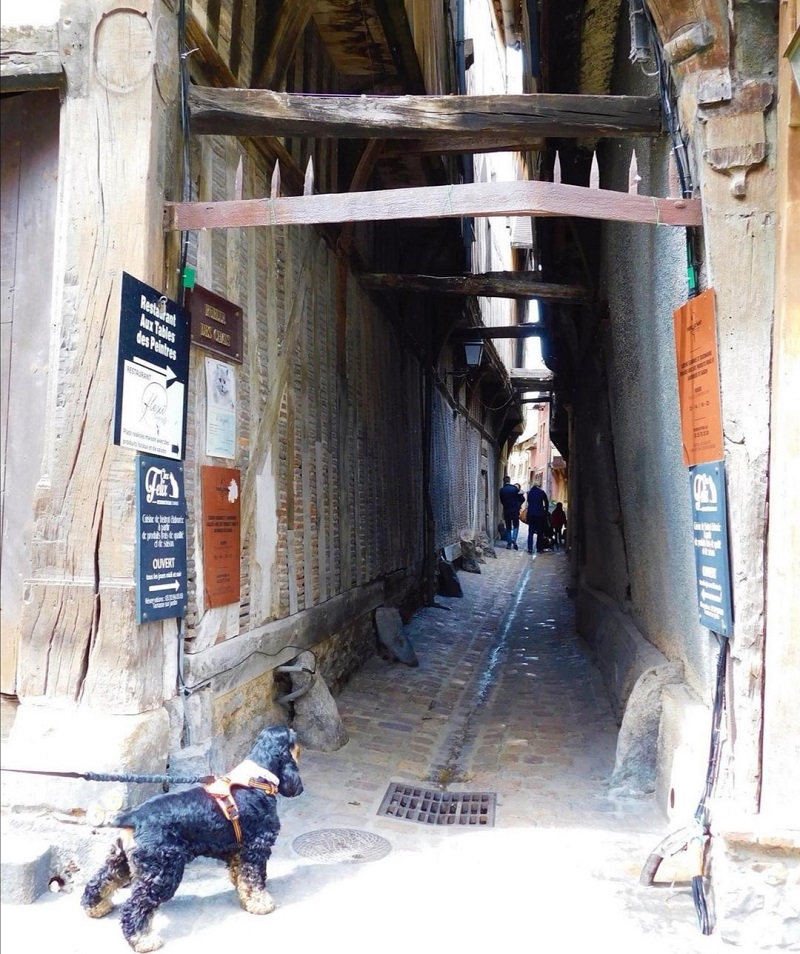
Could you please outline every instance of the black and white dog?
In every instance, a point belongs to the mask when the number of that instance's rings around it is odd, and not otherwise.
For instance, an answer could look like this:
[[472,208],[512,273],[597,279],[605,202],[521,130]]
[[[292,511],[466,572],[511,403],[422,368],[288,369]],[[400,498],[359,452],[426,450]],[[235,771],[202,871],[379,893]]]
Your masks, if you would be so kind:
[[85,886],[81,904],[90,917],[101,918],[113,908],[112,897],[116,889],[132,885],[132,892],[121,908],[121,930],[135,952],[149,952],[161,947],[161,939],[150,930],[155,911],[176,894],[187,863],[201,856],[224,860],[245,911],[255,914],[268,914],[276,907],[266,888],[266,866],[280,829],[275,791],[288,798],[304,792],[297,765],[299,750],[294,730],[277,725],[262,731],[243,766],[251,773],[260,766],[263,770],[256,780],[264,785],[263,789],[237,782],[233,792],[238,813],[238,830],[207,791],[199,786],[184,791],[155,796],[137,807],[120,813],[110,824],[127,830],[116,842],[102,868]]

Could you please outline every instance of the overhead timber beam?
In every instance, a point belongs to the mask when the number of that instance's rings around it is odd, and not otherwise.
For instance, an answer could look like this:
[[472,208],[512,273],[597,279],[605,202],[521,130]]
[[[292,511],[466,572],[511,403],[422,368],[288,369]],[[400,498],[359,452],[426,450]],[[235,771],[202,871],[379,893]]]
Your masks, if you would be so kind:
[[413,93],[425,94],[425,84],[408,19],[408,15],[403,0],[373,0],[393,60],[404,87]]
[[271,5],[269,21],[264,25],[264,34],[270,38],[264,59],[255,82],[255,86],[270,89],[278,88],[282,85],[288,69],[313,13],[315,0],[282,0]]
[[375,221],[500,216],[562,217],[567,216],[674,226],[700,226],[702,222],[701,200],[659,198],[541,181],[473,183],[339,194],[327,194],[213,202],[165,203],[164,230],[257,227],[280,225],[308,225],[357,221]]
[[280,93],[264,89],[219,89],[192,87],[188,93],[192,132],[200,134],[252,137],[271,136],[403,139],[421,140],[451,136],[576,137],[658,135],[662,129],[660,105],[657,97],[601,96],[546,93],[507,95],[399,96],[349,96]]
[[578,304],[591,301],[591,295],[588,289],[580,286],[552,284],[532,280],[531,273],[517,272],[488,272],[480,274],[467,274],[459,276],[433,276],[414,274],[368,273],[359,275],[359,281],[364,289],[376,291],[393,291],[426,292],[452,295],[544,300]]
[[529,322],[516,325],[506,326],[475,326],[468,328],[453,330],[451,337],[460,340],[466,340],[478,338],[483,339],[522,339],[532,337],[541,337],[547,334],[547,330],[542,324]]
[[545,138],[534,134],[504,135],[500,136],[487,133],[476,132],[467,134],[458,134],[428,139],[403,139],[385,140],[381,158],[400,158],[412,155],[422,156],[471,155],[505,152],[522,152],[543,150],[545,146]]
[[553,376],[552,372],[546,370],[538,371],[522,368],[510,369],[509,374],[512,387],[518,391],[537,391],[542,390],[547,391],[552,390],[553,382]]

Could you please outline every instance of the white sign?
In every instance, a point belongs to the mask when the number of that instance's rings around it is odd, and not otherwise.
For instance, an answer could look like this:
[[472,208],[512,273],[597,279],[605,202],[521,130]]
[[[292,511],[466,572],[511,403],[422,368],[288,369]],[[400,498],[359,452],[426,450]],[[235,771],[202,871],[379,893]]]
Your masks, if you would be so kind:
[[206,452],[208,456],[230,459],[235,459],[236,425],[236,380],[234,366],[211,357],[205,358],[207,399]]

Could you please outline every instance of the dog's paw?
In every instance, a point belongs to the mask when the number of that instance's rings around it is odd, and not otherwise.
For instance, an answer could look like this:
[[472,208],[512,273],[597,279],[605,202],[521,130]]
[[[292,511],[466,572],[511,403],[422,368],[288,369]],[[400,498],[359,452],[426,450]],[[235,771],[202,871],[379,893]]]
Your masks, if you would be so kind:
[[109,899],[103,899],[92,906],[83,905],[84,909],[89,917],[97,919],[105,916],[114,908],[114,904]]
[[275,910],[276,904],[268,892],[253,892],[241,897],[241,902],[244,909],[249,913],[256,915],[266,915]]
[[133,950],[139,954],[147,954],[162,947],[163,941],[161,937],[155,933],[148,933],[129,938],[129,942]]

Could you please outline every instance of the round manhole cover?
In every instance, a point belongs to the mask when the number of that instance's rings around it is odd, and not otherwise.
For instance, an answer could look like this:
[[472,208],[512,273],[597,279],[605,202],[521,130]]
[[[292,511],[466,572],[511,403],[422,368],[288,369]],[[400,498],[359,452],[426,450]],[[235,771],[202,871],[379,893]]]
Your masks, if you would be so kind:
[[299,855],[325,863],[354,862],[369,862],[385,857],[391,850],[391,843],[381,836],[365,831],[350,829],[323,829],[309,832],[299,836],[293,841],[292,846]]

